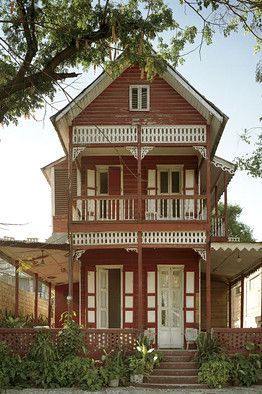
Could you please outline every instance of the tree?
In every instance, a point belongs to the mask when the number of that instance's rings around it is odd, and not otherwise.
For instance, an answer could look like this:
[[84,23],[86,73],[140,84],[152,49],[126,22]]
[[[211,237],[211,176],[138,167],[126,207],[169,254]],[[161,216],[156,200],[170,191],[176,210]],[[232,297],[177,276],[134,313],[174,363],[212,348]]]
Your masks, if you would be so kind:
[[[43,106],[48,99],[52,99],[57,87],[64,89],[61,82],[69,78],[77,77],[79,68],[86,70],[91,66],[102,65],[108,72],[113,74],[132,63],[137,63],[141,69],[141,77],[152,78],[155,73],[163,70],[166,59],[174,65],[183,60],[182,52],[186,45],[199,40],[198,47],[200,51],[204,41],[210,45],[215,29],[222,29],[226,36],[240,27],[254,35],[258,44],[261,43],[261,19],[262,9],[260,0],[199,0],[195,1],[181,0],[177,3],[188,8],[198,16],[201,23],[200,30],[194,25],[180,26],[174,15],[174,9],[170,8],[167,0],[132,0],[124,1],[100,0],[94,1],[84,0],[2,0],[0,8],[0,22],[2,26],[0,37],[0,123],[6,124],[17,121],[21,115],[27,116],[32,111]],[[171,37],[163,35],[166,31],[171,31]],[[118,53],[122,54],[120,60],[115,61]],[[153,45],[157,52],[152,52]]]
[[[253,236],[253,230],[247,225],[239,221],[239,217],[241,214],[243,210],[239,205],[232,204],[228,204],[227,208],[228,222],[228,231],[229,237],[239,237],[241,243],[242,242],[254,242],[255,240]],[[219,203],[218,206],[218,215],[223,218],[224,212],[224,207],[223,203]]]
[[[245,171],[253,177],[258,178],[262,178],[262,134],[261,132],[256,136],[252,135],[255,139],[254,145],[255,147],[254,151],[249,155],[250,154],[245,154],[245,155],[241,157],[237,157],[236,160],[237,167],[241,170]],[[250,145],[251,144],[252,136],[248,130],[245,130],[241,137],[243,141]],[[261,130],[261,128],[257,129]]]

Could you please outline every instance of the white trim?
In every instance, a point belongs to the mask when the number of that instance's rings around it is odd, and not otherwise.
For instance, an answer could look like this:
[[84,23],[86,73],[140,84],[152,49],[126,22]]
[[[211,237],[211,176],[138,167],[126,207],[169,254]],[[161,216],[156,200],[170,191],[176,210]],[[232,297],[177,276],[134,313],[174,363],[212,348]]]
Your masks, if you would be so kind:
[[[120,269],[120,328],[123,328],[123,265],[96,265],[96,302],[97,308],[96,312],[97,322],[97,328],[101,328],[101,323],[100,308],[99,310],[100,304],[100,271],[103,270],[116,269]],[[108,327],[108,320],[107,322],[107,329]],[[108,315],[107,313],[107,317],[108,319]],[[109,290],[109,288],[106,289]]]
[[[144,85],[136,84],[134,85],[129,85],[129,111],[140,111],[138,112],[145,111],[150,111],[150,85]],[[132,105],[132,90],[136,88],[137,90],[138,88],[138,108],[133,108]],[[146,109],[142,108],[142,89],[146,89],[147,91],[147,107]]]
[[160,327],[160,318],[161,320],[160,310],[161,300],[160,295],[161,297],[160,290],[160,270],[163,268],[169,268],[167,269],[173,268],[178,270],[181,271],[182,275],[181,280],[181,348],[185,347],[184,346],[184,318],[185,306],[184,291],[185,271],[185,266],[183,265],[177,265],[173,264],[163,265],[159,264],[158,266],[157,264],[157,288],[158,298],[157,302],[158,308],[157,314],[158,330],[159,333]]

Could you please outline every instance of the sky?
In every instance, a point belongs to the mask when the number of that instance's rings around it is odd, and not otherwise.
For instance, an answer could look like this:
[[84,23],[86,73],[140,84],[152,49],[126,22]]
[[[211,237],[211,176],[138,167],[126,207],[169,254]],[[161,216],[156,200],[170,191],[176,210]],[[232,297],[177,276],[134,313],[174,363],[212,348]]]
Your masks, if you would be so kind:
[[[49,107],[43,121],[43,111],[39,111],[30,120],[20,119],[18,126],[12,125],[0,128],[0,223],[20,224],[13,226],[6,226],[0,225],[0,239],[5,236],[23,240],[29,237],[36,237],[43,241],[51,235],[52,231],[51,208],[51,194],[50,187],[40,169],[44,166],[64,155],[63,151],[49,118],[56,110]],[[262,86],[255,82],[255,70],[259,57],[253,54],[254,40],[240,33],[225,39],[220,35],[216,36],[212,45],[208,46],[203,46],[200,57],[197,51],[186,56],[186,61],[184,65],[178,67],[178,71],[198,90],[230,117],[225,129],[216,154],[231,162],[236,157],[253,149],[241,141],[240,135],[243,130],[259,126],[259,119],[262,115]],[[243,209],[240,220],[250,226],[257,241],[262,241],[261,211],[262,193],[262,180],[253,178],[239,171],[233,178],[228,189],[228,203],[239,204]],[[91,72],[82,76],[75,85],[76,89],[71,89],[70,93],[75,96],[99,74]],[[57,110],[66,105],[67,101],[64,96],[58,95],[53,105]]]

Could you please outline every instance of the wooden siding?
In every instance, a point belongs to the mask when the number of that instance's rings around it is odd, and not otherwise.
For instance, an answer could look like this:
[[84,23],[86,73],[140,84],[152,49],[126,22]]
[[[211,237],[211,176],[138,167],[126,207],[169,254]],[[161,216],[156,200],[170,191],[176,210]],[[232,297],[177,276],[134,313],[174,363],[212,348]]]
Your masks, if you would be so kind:
[[[96,266],[101,265],[123,265],[123,272],[134,272],[134,318],[133,323],[126,323],[123,328],[129,328],[136,327],[137,323],[137,300],[138,288],[137,265],[137,253],[133,252],[128,252],[123,249],[114,249],[112,250],[101,250],[87,251],[81,258],[82,263],[81,278],[81,307],[82,324],[86,325],[87,315],[86,304],[87,296],[86,292],[87,286],[87,272],[96,271]],[[147,271],[153,271],[157,273],[157,265],[161,264],[170,265],[184,265],[184,272],[190,271],[195,273],[195,288],[196,298],[199,291],[198,257],[193,251],[184,249],[183,250],[165,249],[143,249],[143,298],[144,302],[143,309],[143,324],[145,328],[150,327],[156,328],[157,324],[147,324],[147,311],[146,307],[147,283]],[[195,299],[195,322],[194,327],[198,321],[197,311],[198,307],[198,301]],[[192,327],[192,324],[186,324],[186,327]],[[95,324],[90,324],[87,326],[95,327]]]
[[[126,125],[134,122],[142,124],[164,124],[168,125],[179,124],[206,124],[206,120],[182,97],[165,81],[161,77],[157,76],[150,82],[146,80],[141,80],[140,75],[140,71],[138,67],[131,67],[125,71],[100,95],[72,121],[73,125],[104,124],[108,125],[115,124]],[[150,111],[129,111],[129,85],[142,85],[150,85]]]
[[[62,327],[62,322],[60,321],[62,313],[66,312],[68,310],[67,301],[68,289],[68,285],[57,285],[59,286],[55,286],[55,327]],[[79,284],[74,282],[73,287],[73,311],[76,312],[76,321],[79,322],[79,318],[78,314],[79,310]]]
[[[211,308],[212,312],[211,327],[215,328],[218,327],[220,328],[227,327],[227,319],[228,297],[228,285],[224,282],[216,278],[211,278],[211,304],[212,302]],[[204,277],[201,280],[201,328],[205,330],[206,314],[206,289],[205,287],[206,283]]]
[[[54,179],[55,177],[55,215],[66,215],[68,211],[68,172],[67,168],[55,168],[54,175],[55,173]],[[77,192],[77,184],[76,169],[74,169],[73,174],[73,195],[76,196]]]

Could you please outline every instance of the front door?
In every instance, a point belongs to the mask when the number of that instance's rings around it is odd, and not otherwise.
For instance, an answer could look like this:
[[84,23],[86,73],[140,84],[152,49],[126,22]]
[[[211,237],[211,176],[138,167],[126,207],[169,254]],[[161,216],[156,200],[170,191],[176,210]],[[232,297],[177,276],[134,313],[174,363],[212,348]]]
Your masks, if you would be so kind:
[[161,348],[182,348],[184,343],[183,336],[183,267],[175,266],[159,266],[158,269],[158,346]]
[[98,314],[98,328],[121,328],[121,270],[118,268],[98,268],[98,298],[97,302],[98,308],[97,310]]

